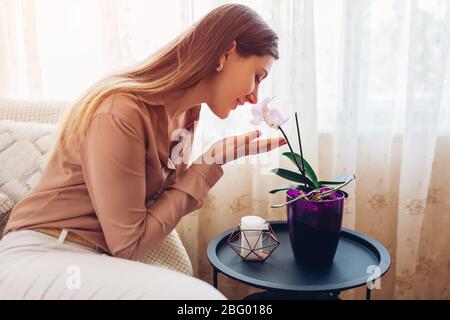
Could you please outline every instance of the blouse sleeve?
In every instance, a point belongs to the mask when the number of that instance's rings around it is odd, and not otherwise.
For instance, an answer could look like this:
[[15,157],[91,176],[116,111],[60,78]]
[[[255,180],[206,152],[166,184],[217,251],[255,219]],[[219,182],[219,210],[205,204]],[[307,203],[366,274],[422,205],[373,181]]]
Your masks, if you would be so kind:
[[81,146],[80,152],[82,169],[86,185],[95,211],[104,234],[107,245],[112,255],[121,258],[139,260],[162,240],[172,231],[183,216],[201,207],[209,189],[223,176],[223,170],[219,164],[193,164],[187,169],[161,194],[157,200],[147,207],[145,203],[146,193],[146,151],[142,133],[127,120],[117,115],[109,113],[102,113],[94,116],[89,125],[85,141]]

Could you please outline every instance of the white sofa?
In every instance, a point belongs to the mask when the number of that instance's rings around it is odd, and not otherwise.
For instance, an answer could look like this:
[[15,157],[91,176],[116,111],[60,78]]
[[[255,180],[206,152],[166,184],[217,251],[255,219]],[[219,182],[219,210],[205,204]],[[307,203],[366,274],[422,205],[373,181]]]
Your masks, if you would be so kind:
[[[6,99],[0,99],[0,238],[12,208],[19,200],[29,192],[41,174],[47,159],[49,146],[53,141],[59,121],[70,102],[66,101],[26,101]],[[164,267],[193,276],[193,268],[188,255],[175,228],[158,246],[144,257],[141,262]]]

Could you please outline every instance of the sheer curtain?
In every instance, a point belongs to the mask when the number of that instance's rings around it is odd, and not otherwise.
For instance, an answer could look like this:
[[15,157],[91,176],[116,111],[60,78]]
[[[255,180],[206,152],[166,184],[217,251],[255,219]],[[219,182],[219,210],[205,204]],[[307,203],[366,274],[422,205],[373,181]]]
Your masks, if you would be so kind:
[[[450,154],[450,1],[414,0],[349,0],[345,1],[307,0],[251,0],[238,2],[253,7],[279,33],[281,58],[275,63],[268,79],[263,82],[259,96],[276,95],[275,105],[287,116],[299,111],[305,158],[317,169],[320,179],[355,173],[358,180],[346,188],[350,195],[345,206],[344,226],[368,234],[387,246],[393,260],[392,268],[381,281],[381,290],[375,290],[373,298],[396,299],[450,299],[450,170],[447,165]],[[124,68],[143,59],[213,8],[228,1],[200,0],[147,1],[141,0],[0,0],[0,97],[31,99],[73,99],[105,74]],[[276,166],[290,166],[278,154],[285,149],[258,156],[253,156],[224,166],[225,176],[212,190],[203,208],[183,218],[177,228],[190,255],[197,276],[208,281],[212,280],[211,268],[206,257],[206,246],[214,236],[236,225],[244,215],[256,214],[270,220],[286,220],[284,209],[271,209],[269,205],[283,200],[283,195],[268,195],[269,189],[285,182],[268,172]],[[248,105],[238,109],[225,121],[216,119],[204,105],[194,148],[197,152],[222,136],[252,130]],[[239,298],[256,290],[219,275],[220,290],[230,298]],[[344,298],[364,298],[362,288],[343,293]],[[286,129],[293,142],[296,135],[292,120]],[[260,127],[267,136],[277,134]]]

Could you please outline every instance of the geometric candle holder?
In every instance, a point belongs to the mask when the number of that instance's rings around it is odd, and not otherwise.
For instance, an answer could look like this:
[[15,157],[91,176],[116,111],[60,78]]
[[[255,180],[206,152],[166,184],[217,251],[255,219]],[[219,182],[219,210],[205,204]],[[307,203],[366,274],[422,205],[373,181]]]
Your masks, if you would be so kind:
[[269,223],[267,223],[267,229],[261,230],[252,230],[250,229],[242,230],[240,224],[236,228],[231,234],[227,240],[227,244],[245,261],[265,261],[279,245],[280,241],[276,237],[275,233]]

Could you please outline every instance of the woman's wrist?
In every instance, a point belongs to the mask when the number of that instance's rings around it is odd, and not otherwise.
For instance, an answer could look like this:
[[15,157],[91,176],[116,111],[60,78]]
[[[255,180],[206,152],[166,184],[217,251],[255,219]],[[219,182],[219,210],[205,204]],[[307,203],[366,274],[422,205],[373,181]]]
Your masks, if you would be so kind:
[[200,159],[200,163],[205,163],[205,164],[222,166],[223,165],[226,163],[223,154],[221,156],[216,153],[216,149],[214,147],[209,149],[204,153],[203,153]]

